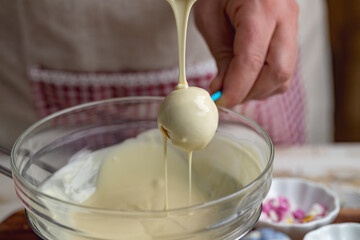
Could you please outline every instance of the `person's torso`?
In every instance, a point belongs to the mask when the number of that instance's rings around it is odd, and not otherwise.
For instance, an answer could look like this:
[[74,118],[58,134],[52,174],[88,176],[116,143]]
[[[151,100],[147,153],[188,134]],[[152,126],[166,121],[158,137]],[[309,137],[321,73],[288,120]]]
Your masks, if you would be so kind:
[[[176,66],[178,62],[177,37],[174,16],[168,3],[164,0],[59,0],[37,0],[35,1],[19,1],[18,8],[20,19],[20,26],[28,65],[37,65],[45,68],[78,71],[126,71],[147,70],[167,68]],[[208,59],[210,55],[205,44],[191,19],[188,32],[188,62],[192,63]]]

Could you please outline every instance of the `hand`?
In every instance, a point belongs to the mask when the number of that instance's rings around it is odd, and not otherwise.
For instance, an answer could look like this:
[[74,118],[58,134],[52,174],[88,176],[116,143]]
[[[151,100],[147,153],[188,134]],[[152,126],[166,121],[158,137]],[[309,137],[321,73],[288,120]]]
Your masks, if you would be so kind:
[[297,59],[297,28],[299,8],[295,0],[198,0],[195,6],[195,20],[199,30],[205,39],[216,61],[218,69],[218,74],[211,84],[210,89],[212,93],[222,89],[222,96],[216,103],[223,106],[230,107],[251,99],[263,99],[276,94],[282,93],[289,88],[295,70]]

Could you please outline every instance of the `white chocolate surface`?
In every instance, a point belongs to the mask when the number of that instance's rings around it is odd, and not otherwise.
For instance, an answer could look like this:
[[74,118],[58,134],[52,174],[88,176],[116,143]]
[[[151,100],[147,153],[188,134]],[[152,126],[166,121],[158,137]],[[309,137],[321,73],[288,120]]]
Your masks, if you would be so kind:
[[[164,202],[163,147],[162,136],[158,129],[151,129],[133,138],[111,147],[92,152],[86,150],[74,156],[69,164],[59,170],[41,186],[41,191],[56,198],[66,201],[101,208],[124,210],[163,210]],[[198,204],[225,196],[240,189],[255,179],[264,167],[261,153],[252,143],[245,140],[236,140],[217,133],[207,147],[200,151],[194,152],[193,185],[193,204]],[[168,150],[169,205],[171,209],[189,206],[188,195],[188,182],[187,153],[169,143]]]
[[[41,188],[42,192],[62,200],[96,208],[117,210],[136,211],[159,210],[163,210],[164,205],[163,150],[162,136],[158,129],[153,129],[139,135],[135,138],[127,140],[120,144],[91,153],[86,151],[75,156],[71,162],[48,179]],[[192,187],[192,204],[199,204],[217,199],[238,191],[255,179],[263,169],[262,156],[258,149],[252,144],[246,141],[239,141],[217,134],[204,150],[194,152]],[[74,212],[69,208],[67,217],[58,215],[53,217],[64,222],[69,222],[76,228],[103,239],[133,239],[151,239],[159,234],[164,234],[184,229],[208,222],[213,219],[203,219],[199,216],[194,216],[197,220],[189,225],[182,221],[183,217],[175,215],[170,212],[162,217],[168,218],[166,228],[157,222],[136,220],[136,218],[120,217],[109,218],[109,216]],[[169,210],[189,206],[188,192],[188,182],[187,153],[169,143],[168,152]],[[221,216],[221,209],[216,209],[213,217]],[[66,213],[67,209],[63,204],[61,212]],[[64,234],[60,232],[55,234]]]
[[203,89],[195,87],[190,87],[172,91],[165,99],[160,108],[158,116],[158,124],[160,129],[164,128],[167,132],[173,144],[180,147],[189,152],[190,151],[199,150],[205,147],[212,139],[216,131],[218,124],[218,111],[208,92]]

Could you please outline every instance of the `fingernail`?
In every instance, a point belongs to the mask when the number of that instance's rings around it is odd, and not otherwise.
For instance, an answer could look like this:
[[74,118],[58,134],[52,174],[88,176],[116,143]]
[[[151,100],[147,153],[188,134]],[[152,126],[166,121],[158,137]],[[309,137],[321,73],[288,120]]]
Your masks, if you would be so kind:
[[221,97],[217,100],[216,100],[215,104],[216,102],[216,105],[224,107],[226,106],[226,100],[222,97]]

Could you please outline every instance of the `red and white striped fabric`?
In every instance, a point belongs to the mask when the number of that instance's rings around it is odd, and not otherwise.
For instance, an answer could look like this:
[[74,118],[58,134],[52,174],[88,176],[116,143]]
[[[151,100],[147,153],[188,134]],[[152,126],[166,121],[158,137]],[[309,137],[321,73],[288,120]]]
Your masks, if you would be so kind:
[[[44,117],[59,110],[87,102],[119,97],[134,96],[166,96],[177,85],[178,71],[176,68],[167,70],[140,72],[117,73],[99,72],[83,73],[44,69],[39,67],[32,67],[29,72],[31,81],[31,85],[36,109],[40,117]],[[291,88],[284,94],[275,96],[263,101],[251,101],[239,106],[235,107],[234,110],[241,113],[254,120],[264,128],[269,134],[275,144],[300,144],[305,142],[305,123],[304,104],[303,100],[304,96],[303,89],[298,71],[293,81]],[[208,90],[208,86],[216,74],[216,68],[213,61],[210,61],[187,67],[187,77],[189,85],[201,87]]]
[[243,114],[254,120],[266,130],[275,144],[301,144],[305,143],[306,137],[305,114],[304,89],[301,80],[299,71],[297,70],[289,90],[282,94],[274,96],[265,100],[257,101],[250,101],[241,105],[237,106],[234,110]]

